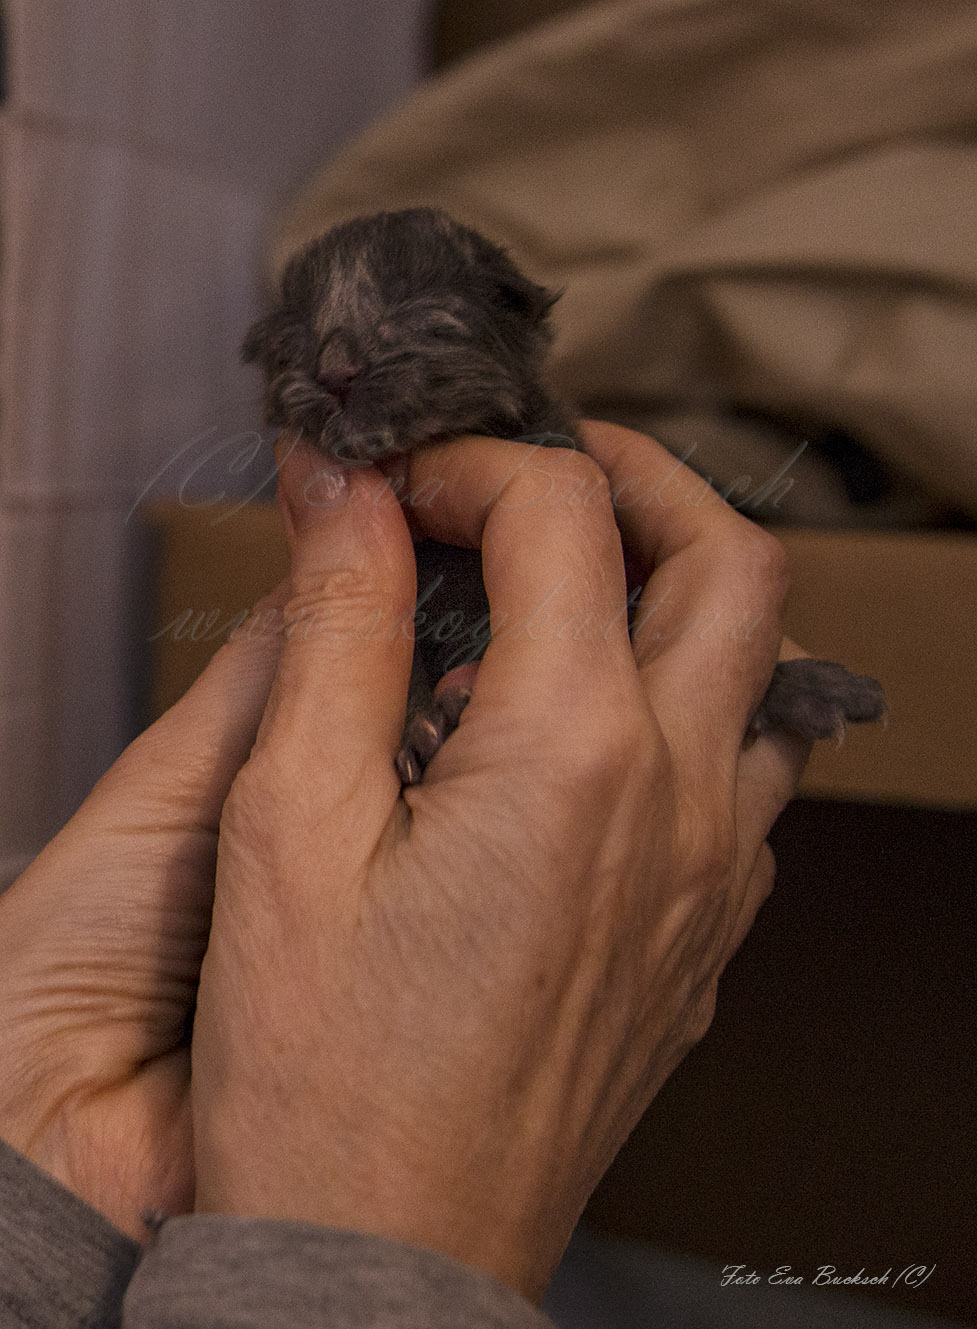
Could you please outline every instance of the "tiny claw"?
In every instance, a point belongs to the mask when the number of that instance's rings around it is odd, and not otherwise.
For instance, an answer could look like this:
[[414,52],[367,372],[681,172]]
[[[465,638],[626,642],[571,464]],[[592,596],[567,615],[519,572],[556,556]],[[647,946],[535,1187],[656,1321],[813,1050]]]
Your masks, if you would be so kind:
[[410,785],[419,783],[428,764],[454,730],[471,696],[471,688],[449,688],[437,694],[427,710],[417,710],[407,722],[400,751],[394,763],[403,784]]
[[442,744],[444,736],[442,727],[427,716],[418,714],[409,722],[405,735],[419,760],[426,764],[433,756]]
[[408,786],[419,783],[424,772],[415,754],[409,747],[405,746],[398,752],[395,763],[396,769],[403,785]]

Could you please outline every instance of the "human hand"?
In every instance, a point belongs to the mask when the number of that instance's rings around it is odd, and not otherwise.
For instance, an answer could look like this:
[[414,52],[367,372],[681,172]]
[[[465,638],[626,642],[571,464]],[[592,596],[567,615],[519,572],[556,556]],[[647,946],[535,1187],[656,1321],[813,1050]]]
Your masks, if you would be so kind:
[[[533,1299],[542,1292],[589,1194],[663,1081],[710,1024],[718,978],[771,886],[774,863],[764,837],[792,792],[808,746],[788,736],[763,737],[744,751],[743,735],[778,658],[785,573],[780,545],[713,496],[703,503],[703,482],[647,438],[610,426],[588,425],[583,438],[592,456],[478,438],[425,450],[406,461],[415,529],[434,538],[481,548],[494,632],[458,729],[432,761],[421,784],[402,790],[394,769],[410,669],[414,566],[407,523],[373,466],[333,473],[306,447],[292,450],[279,473],[292,556],[290,631],[253,753],[233,784],[222,819],[213,928],[201,978],[193,1051],[197,1210],[295,1219],[371,1232],[440,1251],[494,1274]],[[616,513],[631,567],[646,585],[632,642],[626,628],[624,563]]]
[[251,620],[217,655],[185,697],[125,751],[66,826],[0,899],[0,1136],[139,1241],[148,1236],[142,1217],[149,1210],[184,1212],[193,1206],[193,1166],[189,1093],[190,1054],[185,1034],[209,929],[219,816],[226,792],[252,744],[278,658],[281,593],[264,600]]

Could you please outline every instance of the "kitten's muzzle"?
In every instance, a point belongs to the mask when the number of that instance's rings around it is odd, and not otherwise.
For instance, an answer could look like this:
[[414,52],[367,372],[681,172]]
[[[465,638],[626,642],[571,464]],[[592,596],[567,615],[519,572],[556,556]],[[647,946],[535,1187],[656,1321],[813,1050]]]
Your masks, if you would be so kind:
[[345,406],[350,389],[355,379],[359,377],[362,371],[359,367],[351,365],[346,365],[336,368],[320,369],[316,376],[316,380],[326,392],[337,399],[341,406]]
[[316,382],[344,407],[352,384],[365,368],[364,358],[356,338],[345,329],[336,329],[328,335],[320,348],[314,374]]

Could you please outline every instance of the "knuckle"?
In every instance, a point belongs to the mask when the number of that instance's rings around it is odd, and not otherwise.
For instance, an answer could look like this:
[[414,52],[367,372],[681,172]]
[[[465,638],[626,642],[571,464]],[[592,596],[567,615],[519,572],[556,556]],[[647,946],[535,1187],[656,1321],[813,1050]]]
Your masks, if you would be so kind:
[[562,463],[564,472],[575,485],[592,489],[598,492],[609,495],[610,487],[608,477],[596,461],[585,452],[578,450],[562,450]]
[[527,507],[544,502],[550,505],[564,503],[589,505],[603,499],[609,502],[610,488],[608,478],[594,460],[581,451],[562,448],[540,448],[510,476],[505,486],[504,506]]
[[286,605],[286,612],[309,603],[325,602],[330,603],[345,602],[360,603],[371,596],[375,590],[374,581],[366,569],[348,565],[342,565],[326,569],[317,569],[312,573],[293,579],[292,593]]
[[245,833],[250,839],[261,828],[270,824],[276,819],[268,819],[276,786],[275,773],[269,769],[268,757],[256,750],[235,778],[222,810],[222,833],[229,831],[235,834]]
[[282,612],[284,637],[289,640],[314,634],[322,628],[334,635],[341,635],[365,629],[367,625],[395,617],[399,610],[407,612],[409,607],[399,605],[389,589],[382,586],[368,569],[347,566],[325,569],[293,580],[292,593]]
[[687,1051],[698,1045],[708,1032],[713,1022],[716,1010],[718,991],[718,978],[709,983],[693,1005],[688,1013],[684,1039]]
[[570,506],[589,513],[606,511],[609,515],[613,514],[610,480],[600,466],[584,452],[565,452],[561,484]]
[[310,822],[305,805],[304,791],[291,765],[273,748],[267,747],[255,750],[236,777],[223,806],[220,833],[226,858],[247,861],[249,878],[273,882],[278,869],[298,861]]
[[754,560],[759,571],[775,586],[782,587],[786,592],[789,576],[789,567],[787,551],[781,541],[768,531],[758,525],[754,525],[751,534]]
[[595,707],[588,711],[585,721],[573,727],[568,736],[571,751],[566,754],[565,766],[586,789],[590,798],[605,793],[613,800],[626,780],[643,788],[658,773],[653,757],[654,743],[644,740],[648,717],[634,709]]
[[736,836],[731,817],[706,815],[700,810],[697,816],[690,816],[686,823],[686,833],[681,852],[681,861],[694,890],[706,898],[725,901],[731,872],[736,859]]
[[762,585],[774,599],[781,603],[786,596],[789,583],[789,569],[787,552],[783,544],[768,531],[747,519],[743,519],[737,534],[737,559],[754,579]]

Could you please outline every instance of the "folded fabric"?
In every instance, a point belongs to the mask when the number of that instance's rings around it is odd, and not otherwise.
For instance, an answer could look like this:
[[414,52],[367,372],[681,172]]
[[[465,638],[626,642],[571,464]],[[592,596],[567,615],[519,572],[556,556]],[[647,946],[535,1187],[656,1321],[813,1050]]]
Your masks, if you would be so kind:
[[977,10],[969,0],[860,0],[634,0],[592,6],[491,47],[426,84],[335,159],[286,209],[271,252],[275,272],[305,242],[342,218],[379,209],[433,202],[502,242],[534,277],[565,292],[556,310],[555,385],[589,413],[649,428],[749,510],[785,519],[834,523],[919,522],[953,511],[977,518],[977,145]]

